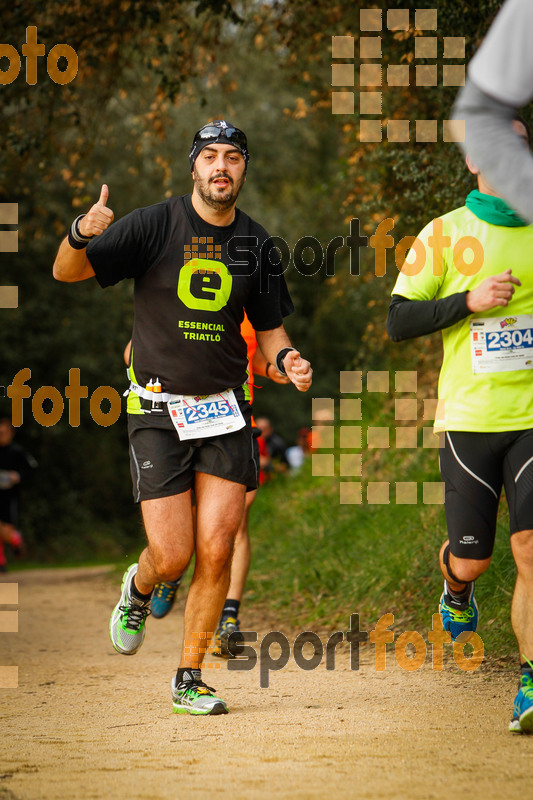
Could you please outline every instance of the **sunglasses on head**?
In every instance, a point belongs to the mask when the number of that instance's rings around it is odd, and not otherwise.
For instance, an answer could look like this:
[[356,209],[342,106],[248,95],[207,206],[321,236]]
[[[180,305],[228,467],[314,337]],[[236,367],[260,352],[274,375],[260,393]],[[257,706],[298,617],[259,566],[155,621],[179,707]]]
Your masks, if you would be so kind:
[[218,125],[210,124],[205,126],[195,135],[194,142],[201,140],[217,138],[221,136],[241,147],[246,149],[247,145],[246,135],[239,129],[232,127],[223,127]]

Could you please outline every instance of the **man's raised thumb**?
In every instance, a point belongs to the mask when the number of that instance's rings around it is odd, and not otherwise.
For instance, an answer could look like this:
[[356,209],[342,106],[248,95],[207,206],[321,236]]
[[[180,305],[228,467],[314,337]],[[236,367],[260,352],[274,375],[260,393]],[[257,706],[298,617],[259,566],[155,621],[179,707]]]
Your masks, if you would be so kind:
[[103,183],[101,190],[100,196],[98,202],[100,204],[106,206],[109,195],[109,189],[107,185]]

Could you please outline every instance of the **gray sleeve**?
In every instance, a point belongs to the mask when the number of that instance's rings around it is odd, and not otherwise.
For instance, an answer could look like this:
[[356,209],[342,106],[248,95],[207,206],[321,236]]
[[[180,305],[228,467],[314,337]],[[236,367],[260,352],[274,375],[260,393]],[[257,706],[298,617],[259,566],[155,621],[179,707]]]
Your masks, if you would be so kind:
[[478,50],[468,66],[468,76],[477,87],[490,96],[516,108],[526,105],[533,96],[533,48],[530,43],[533,32],[533,0],[507,0],[503,5]]
[[464,153],[469,155],[475,165],[480,169],[490,185],[528,222],[533,223],[533,156],[524,143],[512,129],[512,121],[515,115],[516,108],[488,95],[468,79],[458,96],[452,112],[452,119],[465,120],[465,142],[460,145]]

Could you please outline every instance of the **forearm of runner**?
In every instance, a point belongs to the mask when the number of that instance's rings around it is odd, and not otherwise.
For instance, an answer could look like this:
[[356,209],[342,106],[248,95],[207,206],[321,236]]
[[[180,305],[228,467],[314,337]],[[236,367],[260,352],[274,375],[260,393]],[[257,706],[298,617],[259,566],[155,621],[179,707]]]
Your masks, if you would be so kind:
[[85,280],[96,275],[86,255],[86,249],[75,249],[71,247],[66,236],[60,246],[53,267],[53,275],[56,280],[64,282],[75,282]]
[[276,361],[276,357],[281,349],[293,347],[283,325],[277,328],[265,331],[256,331],[256,336],[259,347],[263,355],[268,362],[275,365]]
[[511,127],[516,113],[516,109],[488,95],[477,87],[471,80],[467,80],[465,85],[458,96],[452,112],[453,120],[465,120],[465,141],[459,144],[464,153],[469,155],[474,165],[480,169],[490,185],[527,221],[533,223],[533,158],[531,153]]
[[252,361],[252,366],[254,375],[262,376],[265,377],[268,364],[272,365],[265,357],[262,352],[259,347],[255,350]]
[[461,292],[436,300],[410,300],[400,295],[393,295],[389,308],[386,325],[388,336],[395,342],[430,334],[448,327],[471,315],[466,303],[467,292]]

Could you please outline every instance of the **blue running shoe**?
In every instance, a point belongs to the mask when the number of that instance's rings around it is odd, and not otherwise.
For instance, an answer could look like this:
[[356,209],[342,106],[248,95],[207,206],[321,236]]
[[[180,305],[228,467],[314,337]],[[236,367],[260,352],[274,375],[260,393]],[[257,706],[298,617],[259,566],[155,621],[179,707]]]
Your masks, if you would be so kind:
[[[469,595],[463,600],[459,600],[451,594],[446,580],[444,583],[444,591],[440,599],[439,610],[443,625],[443,629],[450,633],[452,641],[456,640],[459,635],[463,633],[471,633],[475,631],[477,627],[478,617],[478,608],[474,596],[474,590],[475,582],[471,582]],[[466,641],[469,640],[465,637],[461,637]]]
[[234,617],[230,616],[221,618],[215,635],[215,643],[212,652],[213,655],[231,658],[235,658],[242,650],[242,645],[244,641],[243,635],[240,631],[240,625],[239,620]]
[[155,586],[151,604],[151,612],[153,617],[158,618],[162,618],[168,614],[173,607],[176,597],[177,590],[181,582],[181,577],[174,581],[161,582]]
[[520,682],[520,688],[515,698],[513,712],[513,717],[509,725],[509,731],[513,732],[533,734],[533,680],[530,674],[522,674]]

